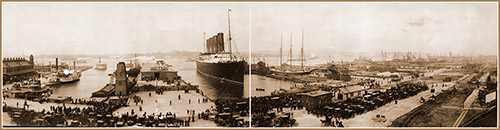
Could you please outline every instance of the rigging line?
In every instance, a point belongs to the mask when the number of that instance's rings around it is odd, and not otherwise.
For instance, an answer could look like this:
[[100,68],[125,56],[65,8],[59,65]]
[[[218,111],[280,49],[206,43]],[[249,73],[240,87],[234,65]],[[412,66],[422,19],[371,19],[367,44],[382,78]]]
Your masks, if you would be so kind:
[[235,37],[231,37],[230,41],[231,39],[233,43],[230,44],[235,47],[231,47],[234,48],[236,53],[234,53],[241,57],[239,50],[237,46],[236,41],[234,38]]

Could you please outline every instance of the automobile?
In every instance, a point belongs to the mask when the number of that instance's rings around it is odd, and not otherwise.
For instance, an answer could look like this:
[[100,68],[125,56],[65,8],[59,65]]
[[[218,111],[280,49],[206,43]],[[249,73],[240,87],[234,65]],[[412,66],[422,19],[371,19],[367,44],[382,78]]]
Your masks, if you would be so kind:
[[371,118],[375,121],[380,122],[386,122],[387,120],[385,116],[386,115],[381,115],[380,113],[376,113],[378,114],[373,118]]

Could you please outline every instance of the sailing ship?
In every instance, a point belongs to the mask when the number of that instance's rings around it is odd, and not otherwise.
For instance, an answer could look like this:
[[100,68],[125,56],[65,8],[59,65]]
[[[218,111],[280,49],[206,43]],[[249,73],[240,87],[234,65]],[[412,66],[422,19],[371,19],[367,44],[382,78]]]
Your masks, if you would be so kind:
[[284,75],[293,74],[297,75],[304,74],[308,74],[311,72],[304,69],[304,60],[305,62],[304,55],[304,48],[303,35],[304,33],[302,31],[302,39],[301,56],[299,60],[297,61],[300,61],[300,68],[298,68],[295,66],[293,66],[293,61],[295,61],[297,60],[293,60],[292,49],[293,48],[292,43],[292,33],[290,36],[290,47],[289,58],[288,60],[289,64],[287,64],[283,63],[282,50],[282,46],[283,46],[282,42],[283,36],[281,35],[280,57],[280,65],[277,67],[270,68],[270,72],[273,74],[280,74]]
[[101,59],[99,56],[99,64],[98,62],[95,66],[95,69],[100,70],[106,70],[107,68],[107,64],[103,63],[101,63]]
[[231,38],[230,20],[230,16],[231,9],[228,10],[228,36],[227,40],[229,52],[225,52],[224,39],[224,33],[219,33],[215,35],[210,38],[205,40],[206,48],[204,53],[201,53],[196,61],[196,67],[198,72],[206,76],[220,80],[222,82],[228,82],[243,86],[245,69],[246,62],[240,58],[233,55],[232,50],[231,44],[232,36]]

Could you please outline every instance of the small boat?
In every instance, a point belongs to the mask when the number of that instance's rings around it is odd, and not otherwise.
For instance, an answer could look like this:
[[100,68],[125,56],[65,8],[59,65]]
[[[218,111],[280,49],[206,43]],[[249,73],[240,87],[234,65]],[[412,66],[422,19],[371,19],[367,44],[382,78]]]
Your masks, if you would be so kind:
[[99,64],[98,62],[95,66],[95,69],[100,70],[106,70],[107,68],[107,64],[103,63],[101,63],[101,58],[99,58]]
[[46,75],[46,80],[43,84],[48,86],[61,84],[62,83],[67,83],[77,81],[79,81],[81,76],[81,72],[77,70],[68,70],[66,69],[61,72],[62,71],[55,72],[47,76]]
[[81,75],[80,71],[70,70],[64,70],[63,73],[65,75],[61,75],[60,78],[60,82],[63,83],[67,83],[75,81],[79,81],[81,76]]
[[[52,94],[52,90],[50,89],[46,86],[42,85],[42,84],[41,80],[37,79],[32,79],[18,83],[16,83],[11,87],[14,89],[10,90],[6,90],[5,92],[14,94],[14,97],[23,98],[25,98],[31,100],[40,100],[44,97],[48,97],[48,95]],[[6,95],[10,95],[12,94],[8,94]]]
[[184,61],[189,62],[195,62],[196,60],[196,58],[188,58]]
[[265,91],[265,89],[263,88],[256,88],[256,91]]

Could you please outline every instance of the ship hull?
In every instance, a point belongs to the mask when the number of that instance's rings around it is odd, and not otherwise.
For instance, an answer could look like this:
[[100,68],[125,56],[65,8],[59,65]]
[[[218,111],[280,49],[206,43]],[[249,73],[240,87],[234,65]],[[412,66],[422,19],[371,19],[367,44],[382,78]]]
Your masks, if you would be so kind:
[[63,83],[68,83],[77,81],[81,80],[78,78],[74,78],[76,79],[61,79],[60,82]]
[[96,64],[96,65],[95,69],[98,70],[106,70],[107,68],[106,64]]
[[213,78],[221,80],[221,82],[227,82],[234,83],[238,85],[243,85],[244,79],[245,66],[246,62],[244,61],[225,62],[221,63],[204,62],[200,61],[196,61],[196,63],[197,71],[202,74],[211,78]]
[[311,71],[294,71],[290,72],[282,71],[274,70],[270,70],[270,72],[274,74],[285,75],[306,75],[311,73]]

